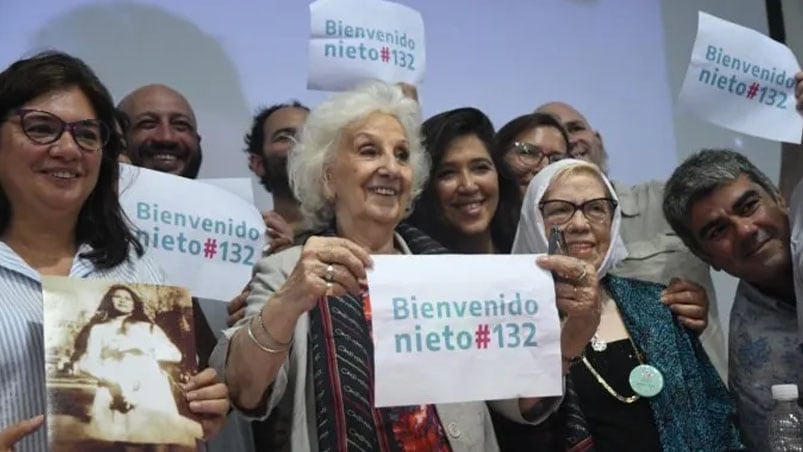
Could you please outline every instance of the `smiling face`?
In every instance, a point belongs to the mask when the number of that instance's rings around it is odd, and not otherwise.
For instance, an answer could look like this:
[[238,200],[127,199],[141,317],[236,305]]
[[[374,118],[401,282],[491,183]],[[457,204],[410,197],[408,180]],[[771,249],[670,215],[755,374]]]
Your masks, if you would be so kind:
[[607,155],[600,135],[597,131],[593,130],[585,117],[572,107],[566,104],[558,102],[555,102],[544,105],[538,109],[539,112],[548,113],[558,117],[569,135],[570,149],[573,158],[587,161],[596,164],[603,172],[607,172]]
[[159,85],[151,85],[139,89],[128,95],[119,107],[129,118],[130,126],[126,136],[129,156],[136,165],[159,171],[183,176],[192,177],[192,172],[197,172],[197,167],[200,156],[200,137],[197,132],[197,126],[195,116],[190,106],[184,97],[167,87]]
[[473,236],[489,232],[491,222],[498,206],[499,196],[498,174],[489,152],[481,140],[475,134],[455,138],[445,150],[443,158],[435,172],[433,183],[443,219],[449,228],[465,236]]
[[[545,227],[545,233],[548,237],[553,226],[558,226],[564,233],[567,255],[589,262],[598,270],[603,262],[611,242],[612,208],[608,215],[597,215],[608,219],[596,220],[587,218],[580,208],[576,211],[566,223],[553,221],[545,207],[542,211]],[[566,201],[575,205],[580,205],[588,201],[602,198],[606,198],[610,196],[603,183],[597,175],[593,174],[591,169],[579,169],[570,173],[560,175],[554,178],[542,199],[541,204],[557,200]],[[565,212],[555,211],[556,216],[561,216]],[[592,213],[599,214],[603,206]]]
[[[46,221],[56,213],[66,213],[77,217],[83,205],[94,189],[97,182],[101,161],[102,151],[86,151],[77,145],[71,133],[66,130],[56,142],[45,145],[35,143],[24,134],[18,114],[12,115],[0,125],[0,185],[8,198],[14,215],[34,215]],[[21,108],[40,110],[51,113],[68,123],[88,119],[97,119],[96,113],[87,98],[78,87],[46,93],[24,104]]]
[[127,315],[133,312],[134,308],[134,300],[130,292],[124,289],[117,289],[112,296],[112,303],[114,307],[119,313]]
[[379,225],[392,229],[401,221],[410,205],[413,174],[409,161],[408,144],[403,127],[395,117],[383,113],[375,112],[347,126],[342,131],[333,160],[326,168],[325,195],[333,205],[339,230],[359,228],[369,224]]
[[707,196],[692,204],[688,224],[699,246],[702,256],[712,267],[723,270],[734,276],[762,286],[774,280],[791,267],[790,246],[790,235],[787,209],[782,201],[773,199],[763,188],[743,174],[732,182],[716,189]]

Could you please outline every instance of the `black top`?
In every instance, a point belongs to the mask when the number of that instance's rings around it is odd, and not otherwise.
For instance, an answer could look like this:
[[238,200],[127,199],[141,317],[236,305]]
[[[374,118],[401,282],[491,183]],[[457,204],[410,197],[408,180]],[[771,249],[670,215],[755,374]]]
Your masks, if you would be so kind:
[[[661,451],[659,435],[648,400],[642,396],[632,404],[623,403],[608,392],[581,361],[571,367],[571,376],[579,399],[579,403],[585,417],[597,452],[612,451],[637,451],[642,452]],[[639,363],[633,347],[628,339],[608,343],[606,351],[596,352],[589,345],[586,349],[586,357],[597,372],[617,394],[623,397],[629,397],[635,394],[629,384],[629,374]]]

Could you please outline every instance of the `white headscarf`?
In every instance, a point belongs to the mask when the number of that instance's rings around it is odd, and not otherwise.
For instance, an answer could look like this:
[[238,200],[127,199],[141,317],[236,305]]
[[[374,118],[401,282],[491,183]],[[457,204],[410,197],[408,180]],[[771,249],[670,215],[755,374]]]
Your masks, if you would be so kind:
[[627,257],[627,251],[619,233],[621,221],[621,210],[618,204],[618,198],[612,186],[605,175],[594,165],[584,161],[572,159],[566,159],[550,164],[540,171],[530,182],[522,205],[520,218],[512,248],[512,254],[536,254],[548,252],[548,239],[545,233],[545,224],[538,205],[556,175],[571,167],[578,166],[586,166],[592,169],[599,175],[606,185],[611,197],[617,201],[617,206],[614,212],[610,234],[610,243],[604,259],[597,271],[597,279],[603,278],[609,270]]

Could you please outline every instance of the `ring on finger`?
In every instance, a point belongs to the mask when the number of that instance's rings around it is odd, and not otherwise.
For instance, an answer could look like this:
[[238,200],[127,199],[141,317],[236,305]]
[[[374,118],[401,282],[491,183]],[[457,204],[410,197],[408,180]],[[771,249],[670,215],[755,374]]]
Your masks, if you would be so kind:
[[334,278],[334,268],[332,264],[329,264],[326,269],[324,277],[324,280],[328,282],[328,287],[330,287],[332,282]]
[[587,271],[586,266],[582,266],[582,273],[573,281],[578,282],[582,282],[587,274]]

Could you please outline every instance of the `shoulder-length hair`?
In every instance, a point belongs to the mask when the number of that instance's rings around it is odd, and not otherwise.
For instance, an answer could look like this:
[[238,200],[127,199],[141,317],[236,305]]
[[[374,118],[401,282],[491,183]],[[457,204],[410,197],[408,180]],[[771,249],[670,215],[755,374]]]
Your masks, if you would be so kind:
[[290,152],[288,158],[288,176],[293,193],[300,204],[300,210],[310,230],[318,230],[329,226],[334,218],[334,207],[324,196],[324,181],[326,166],[333,161],[344,128],[376,112],[388,114],[396,118],[403,127],[408,145],[409,160],[413,175],[410,211],[415,198],[419,195],[429,173],[429,162],[421,144],[420,133],[420,110],[417,102],[405,96],[399,86],[376,81],[361,85],[354,90],[336,94],[312,110],[300,132],[299,141]]
[[454,227],[446,224],[443,209],[438,200],[433,176],[442,162],[448,147],[456,138],[474,135],[484,144],[496,168],[499,191],[499,202],[490,225],[492,239],[495,246],[500,252],[508,253],[511,248],[518,220],[520,197],[515,183],[501,157],[492,152],[494,130],[491,120],[477,108],[460,108],[441,113],[430,118],[423,123],[422,132],[426,149],[432,162],[430,179],[416,205],[408,222],[422,230],[452,250],[456,248],[461,238],[455,233]]
[[144,311],[144,304],[142,298],[132,289],[125,285],[119,284],[115,284],[108,289],[102,298],[95,313],[90,321],[84,326],[76,337],[74,344],[74,351],[72,355],[72,362],[77,361],[86,351],[88,341],[91,330],[95,325],[105,323],[123,314],[114,306],[113,297],[118,290],[123,290],[129,293],[133,301],[133,310],[123,322],[121,326],[120,334],[126,334],[129,325],[135,322],[146,322],[153,326],[153,322]]
[[[0,74],[0,117],[5,118],[29,101],[47,93],[66,90],[76,87],[88,98],[97,116],[111,131],[115,130],[115,110],[111,95],[94,73],[82,60],[61,52],[44,52],[12,64]],[[145,250],[130,229],[120,205],[116,189],[119,176],[118,156],[122,148],[120,137],[117,133],[110,133],[109,142],[103,147],[97,184],[81,208],[78,219],[75,239],[77,244],[86,243],[93,248],[80,256],[92,262],[96,267],[102,269],[115,267],[128,259],[131,246],[140,257]],[[0,234],[6,231],[12,219],[13,208],[0,183]]]

